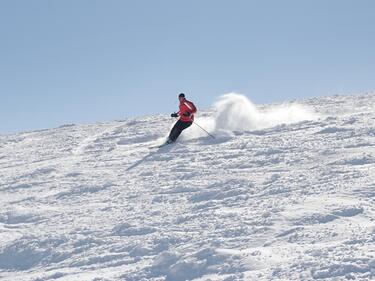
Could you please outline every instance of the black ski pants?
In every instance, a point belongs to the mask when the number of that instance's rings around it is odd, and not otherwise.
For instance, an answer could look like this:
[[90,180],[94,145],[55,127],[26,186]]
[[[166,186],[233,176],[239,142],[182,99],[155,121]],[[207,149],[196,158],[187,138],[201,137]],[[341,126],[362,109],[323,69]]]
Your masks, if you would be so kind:
[[169,138],[171,140],[174,142],[179,136],[183,130],[191,126],[193,122],[184,122],[180,120],[178,120],[175,124],[170,133]]

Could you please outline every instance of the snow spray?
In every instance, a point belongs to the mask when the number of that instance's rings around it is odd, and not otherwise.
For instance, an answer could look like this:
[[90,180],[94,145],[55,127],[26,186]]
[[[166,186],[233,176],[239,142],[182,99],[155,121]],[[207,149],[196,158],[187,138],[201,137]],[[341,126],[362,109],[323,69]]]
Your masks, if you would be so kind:
[[300,122],[306,120],[311,120],[316,119],[316,115],[311,110],[304,106],[296,103],[293,103],[270,106],[263,110],[259,110],[246,96],[234,93],[222,95],[214,105],[215,111],[214,122],[215,120],[215,130],[244,131],[262,129],[283,124],[288,124]]

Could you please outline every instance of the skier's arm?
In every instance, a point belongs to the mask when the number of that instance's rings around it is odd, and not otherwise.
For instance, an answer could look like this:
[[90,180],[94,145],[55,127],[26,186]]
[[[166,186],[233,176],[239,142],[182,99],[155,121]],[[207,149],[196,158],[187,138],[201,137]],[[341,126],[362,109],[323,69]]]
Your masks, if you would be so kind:
[[194,109],[190,112],[192,113],[193,113],[193,114],[197,112],[197,110],[196,106],[192,103],[191,104],[193,108]]

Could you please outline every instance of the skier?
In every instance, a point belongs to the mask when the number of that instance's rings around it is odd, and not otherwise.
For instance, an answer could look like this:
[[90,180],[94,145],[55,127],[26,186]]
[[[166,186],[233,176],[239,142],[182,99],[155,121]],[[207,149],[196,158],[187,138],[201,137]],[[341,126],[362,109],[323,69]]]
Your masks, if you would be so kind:
[[192,102],[187,100],[184,93],[180,93],[178,97],[180,103],[179,108],[179,112],[171,114],[171,117],[179,117],[179,119],[175,124],[170,133],[167,142],[167,144],[175,142],[183,130],[191,126],[194,120],[194,115],[197,111],[196,107],[195,106]]

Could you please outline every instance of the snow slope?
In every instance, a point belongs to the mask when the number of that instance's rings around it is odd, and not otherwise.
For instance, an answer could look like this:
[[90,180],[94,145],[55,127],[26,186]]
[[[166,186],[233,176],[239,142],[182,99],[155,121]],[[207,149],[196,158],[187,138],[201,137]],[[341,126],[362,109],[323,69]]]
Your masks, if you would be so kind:
[[155,116],[90,125],[67,125],[55,129],[0,136],[0,280],[159,280],[177,281],[182,280],[370,280],[375,278],[375,95],[326,97],[274,105],[255,106],[243,96],[230,94],[221,98],[212,110],[198,113],[196,121],[216,135],[214,141],[195,125],[184,132],[178,143],[156,150],[147,148],[161,142],[175,121],[166,116]]

